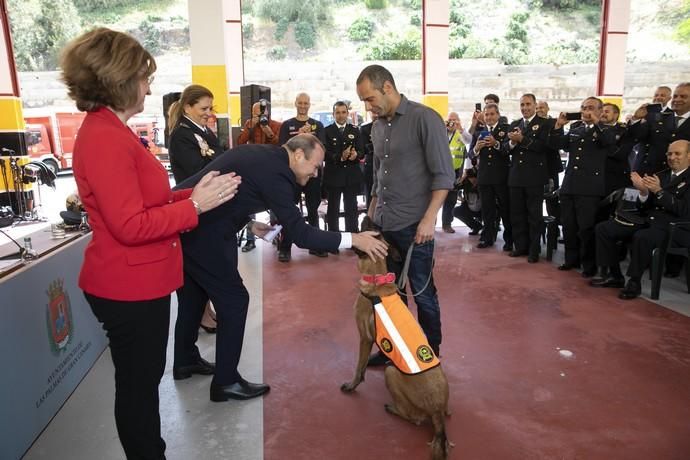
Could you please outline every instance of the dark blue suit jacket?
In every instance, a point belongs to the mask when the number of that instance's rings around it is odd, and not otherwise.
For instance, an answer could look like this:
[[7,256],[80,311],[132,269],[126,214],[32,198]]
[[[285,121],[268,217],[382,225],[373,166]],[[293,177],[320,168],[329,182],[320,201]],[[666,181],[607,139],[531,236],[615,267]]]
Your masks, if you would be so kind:
[[228,151],[209,164],[201,171],[178,185],[177,189],[192,188],[207,172],[216,171],[223,173],[234,172],[242,178],[242,182],[235,197],[221,206],[200,215],[198,227],[190,232],[181,234],[184,254],[205,263],[223,257],[226,250],[236,251],[236,247],[231,249],[223,249],[223,240],[231,240],[234,246],[236,234],[249,220],[249,215],[272,209],[288,234],[299,247],[323,251],[336,251],[342,239],[340,233],[323,231],[307,224],[293,200],[296,186],[295,175],[289,167],[288,152],[281,146],[248,144],[239,146]]

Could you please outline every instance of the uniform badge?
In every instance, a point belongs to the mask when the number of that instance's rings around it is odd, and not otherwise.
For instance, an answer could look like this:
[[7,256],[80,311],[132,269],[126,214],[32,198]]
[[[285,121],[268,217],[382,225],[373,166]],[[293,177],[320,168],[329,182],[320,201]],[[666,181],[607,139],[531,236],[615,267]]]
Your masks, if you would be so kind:
[[539,129],[539,125],[534,125],[532,128],[533,131],[537,131]]
[[422,345],[417,348],[417,349],[416,353],[419,360],[425,363],[428,363],[432,361],[434,357],[433,351],[426,345]]
[[215,153],[213,149],[211,149],[206,141],[199,135],[195,133],[194,135],[200,148],[200,152],[201,156],[206,157],[211,157]]
[[355,137],[354,134],[348,134],[348,135],[347,137],[352,140]]
[[385,338],[384,337],[381,341],[381,348],[384,352],[389,353],[392,351],[393,347],[393,346],[389,339]]
[[313,124],[311,126],[311,131],[315,131],[317,129],[317,125]]
[[504,131],[499,131],[498,136],[499,137],[503,137],[505,136],[505,132]]

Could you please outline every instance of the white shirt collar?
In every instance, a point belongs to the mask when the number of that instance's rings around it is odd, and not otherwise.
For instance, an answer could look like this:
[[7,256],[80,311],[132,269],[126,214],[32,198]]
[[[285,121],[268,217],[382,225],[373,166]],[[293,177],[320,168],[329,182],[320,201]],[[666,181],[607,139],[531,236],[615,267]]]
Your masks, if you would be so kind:
[[683,174],[687,169],[686,167],[684,170],[683,168],[683,170],[679,172],[675,172],[671,171],[671,174],[675,175],[677,177]]
[[207,128],[200,125],[195,122],[190,118],[186,115],[183,115],[185,119],[192,123],[205,133]]
[[[676,117],[677,118],[682,118],[687,121],[690,116],[690,111],[688,111],[683,114],[679,115],[675,115]],[[675,112],[673,113],[675,114]]]
[[345,128],[347,125],[347,121],[345,124],[341,125],[336,122],[334,122],[339,129],[341,128]]

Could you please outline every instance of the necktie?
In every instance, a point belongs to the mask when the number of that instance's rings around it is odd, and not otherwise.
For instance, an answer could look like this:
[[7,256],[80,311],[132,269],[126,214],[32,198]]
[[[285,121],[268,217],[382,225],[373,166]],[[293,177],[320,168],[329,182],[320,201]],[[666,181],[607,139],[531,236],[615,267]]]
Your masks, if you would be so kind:
[[344,129],[346,128],[342,127],[337,128],[339,129],[339,132],[342,136],[344,133]]
[[674,173],[672,173],[670,178],[670,182],[673,182],[677,177],[678,176]]
[[683,122],[684,121],[684,117],[678,117],[677,115],[676,120],[676,128],[679,128]]

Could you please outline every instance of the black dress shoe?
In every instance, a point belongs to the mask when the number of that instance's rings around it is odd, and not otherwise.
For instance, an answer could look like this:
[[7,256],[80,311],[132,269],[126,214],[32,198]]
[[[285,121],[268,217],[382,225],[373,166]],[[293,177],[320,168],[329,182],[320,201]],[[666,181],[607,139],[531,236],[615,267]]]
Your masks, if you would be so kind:
[[595,278],[590,281],[590,285],[594,287],[605,287],[622,288],[625,284],[625,280],[622,278],[610,276],[604,279],[602,278]]
[[256,248],[255,241],[251,240],[248,240],[242,248],[242,252],[249,252]]
[[310,249],[308,252],[310,253],[308,254],[314,255],[318,257],[327,257],[328,255],[329,254],[325,251],[319,251]]
[[173,370],[173,376],[174,380],[179,380],[186,379],[192,376],[192,374],[206,375],[210,375],[214,374],[215,370],[215,364],[207,361],[202,358],[198,358],[197,362],[189,365],[174,367]]
[[511,252],[513,249],[513,248],[512,244],[505,243],[502,248],[503,251],[507,252]]
[[482,241],[480,241],[478,245],[476,247],[481,249],[486,248],[493,246],[493,243]]
[[537,263],[539,260],[539,256],[537,255],[529,255],[527,260],[529,264],[530,263]]
[[527,254],[527,252],[514,250],[509,253],[510,258],[511,257],[517,257],[526,256]]
[[248,382],[242,378],[241,380],[232,384],[223,386],[214,384],[212,382],[210,389],[210,400],[214,402],[221,402],[229,400],[227,399],[244,400],[255,398],[263,395],[270,391],[270,386],[265,384]]
[[625,287],[621,291],[619,295],[619,299],[630,300],[636,298],[641,294],[641,285],[639,281],[633,279],[629,279]]
[[372,354],[369,358],[367,363],[367,367],[383,366],[391,362],[389,358],[385,354],[380,351],[376,353]]
[[579,264],[565,263],[559,266],[558,265],[558,270],[564,271],[568,271],[570,270],[579,268]]
[[474,236],[479,234],[483,227],[479,227],[477,228],[473,229],[467,234]]
[[290,262],[291,258],[291,252],[288,250],[279,250],[278,257],[278,261],[281,262]]
[[581,276],[584,278],[590,278],[594,277],[597,273],[597,268],[595,267],[590,267],[592,268],[587,268],[582,270]]

